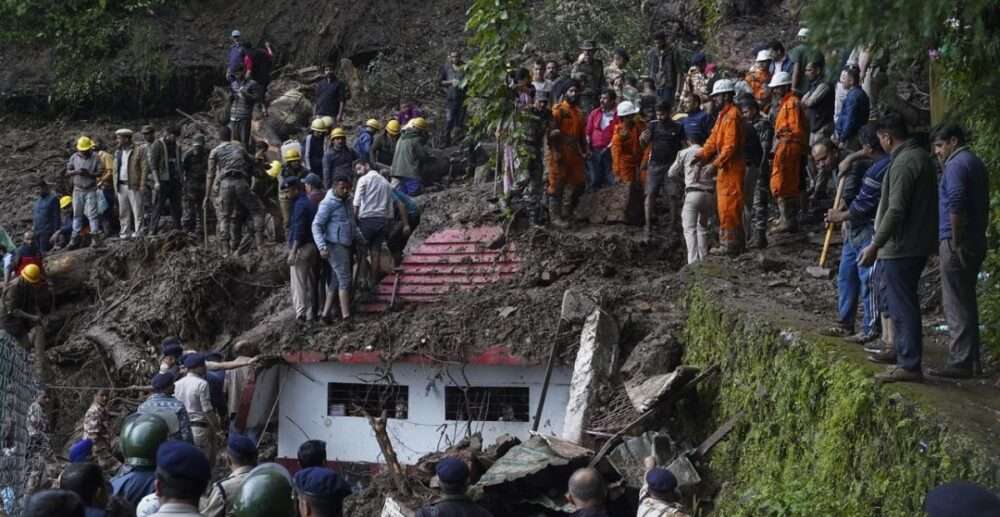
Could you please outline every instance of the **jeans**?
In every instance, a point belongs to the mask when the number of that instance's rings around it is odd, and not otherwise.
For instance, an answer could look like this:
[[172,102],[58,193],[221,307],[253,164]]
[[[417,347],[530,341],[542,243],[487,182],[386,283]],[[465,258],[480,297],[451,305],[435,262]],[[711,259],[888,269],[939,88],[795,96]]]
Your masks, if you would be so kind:
[[587,191],[592,192],[608,186],[615,185],[615,180],[612,171],[612,160],[610,146],[600,150],[592,149],[590,158],[586,161],[587,179]]
[[181,229],[182,208],[181,203],[181,186],[177,181],[169,180],[161,180],[159,189],[153,193],[154,200],[150,215],[149,228],[149,234],[154,235],[158,234],[160,217],[165,206],[169,202],[170,210],[170,214],[173,224],[173,229]]
[[941,275],[942,303],[949,328],[950,337],[948,366],[965,369],[974,369],[980,361],[980,345],[979,316],[976,287],[977,278],[985,255],[985,244],[962,243],[960,259],[958,250],[954,249],[950,240],[941,240],[939,246],[939,254],[941,262]]
[[872,267],[861,266],[857,262],[861,251],[870,243],[870,239],[860,243],[854,243],[849,237],[844,240],[837,280],[838,290],[838,320],[843,326],[853,328],[859,303],[858,299],[860,295],[862,301],[863,313],[862,334],[869,335],[873,333],[875,326],[875,310],[869,290],[869,281],[872,271]]
[[88,221],[92,232],[97,234],[101,233],[102,226],[98,209],[98,200],[97,196],[104,195],[97,189],[85,190],[74,187],[72,195],[73,201],[72,207],[73,211],[72,236],[78,236],[83,226],[83,221],[85,217]]
[[897,366],[912,372],[920,372],[922,359],[922,323],[918,290],[919,279],[927,261],[926,256],[889,259],[880,259],[880,297],[884,302],[893,326],[893,342],[897,357]]
[[670,86],[662,86],[656,90],[658,101],[667,101],[673,105],[674,91],[674,87]]

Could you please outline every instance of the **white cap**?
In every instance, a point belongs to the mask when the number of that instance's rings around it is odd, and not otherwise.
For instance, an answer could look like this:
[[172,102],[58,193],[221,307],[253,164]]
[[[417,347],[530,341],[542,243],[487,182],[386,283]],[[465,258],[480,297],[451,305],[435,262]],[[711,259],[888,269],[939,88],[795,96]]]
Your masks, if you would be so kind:
[[770,61],[774,59],[773,58],[770,49],[763,49],[758,52],[756,58],[756,62]]
[[234,38],[241,37],[241,32],[238,30],[233,30],[230,36]]
[[735,89],[734,82],[729,79],[720,79],[715,82],[712,89],[711,96],[726,93],[734,93]]
[[617,113],[619,117],[624,117],[636,114],[640,111],[632,102],[628,101],[624,101],[619,103],[617,107]]
[[133,131],[130,129],[126,128],[122,128],[115,131],[115,134],[119,136],[129,136],[129,137],[133,136]]
[[804,27],[798,31],[797,37],[803,38],[807,37],[809,33],[809,29]]
[[787,72],[783,71],[779,71],[774,74],[768,86],[770,88],[791,85],[792,81],[791,74]]

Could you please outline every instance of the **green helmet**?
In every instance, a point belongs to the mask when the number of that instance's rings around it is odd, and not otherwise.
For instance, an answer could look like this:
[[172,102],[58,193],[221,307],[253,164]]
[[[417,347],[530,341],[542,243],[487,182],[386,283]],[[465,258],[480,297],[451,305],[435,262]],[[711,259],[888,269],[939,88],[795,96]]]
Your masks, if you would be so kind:
[[157,449],[169,436],[169,427],[165,420],[154,414],[134,414],[126,419],[120,434],[120,442],[126,465],[135,466],[155,466]]
[[272,463],[266,463],[253,469],[243,483],[233,504],[234,517],[289,517],[295,515],[296,510],[293,502],[291,477],[282,466]]

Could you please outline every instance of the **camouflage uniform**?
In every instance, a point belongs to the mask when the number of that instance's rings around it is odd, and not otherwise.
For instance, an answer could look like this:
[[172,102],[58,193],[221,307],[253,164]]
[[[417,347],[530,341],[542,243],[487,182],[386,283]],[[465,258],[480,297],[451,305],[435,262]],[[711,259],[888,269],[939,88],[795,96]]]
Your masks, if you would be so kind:
[[[753,196],[751,221],[754,232],[766,232],[768,224],[769,212],[769,205],[771,196],[770,189],[770,174],[765,174],[761,172],[757,177],[754,185],[752,185]],[[769,119],[763,116],[759,116],[752,124],[763,149],[763,158],[759,166],[760,171],[771,171],[770,156],[774,132],[773,127]]]
[[604,68],[603,63],[597,59],[593,59],[589,62],[578,62],[573,65],[571,74],[571,78],[580,82],[579,105],[585,117],[597,106],[601,90],[605,87]]
[[709,89],[709,80],[705,75],[698,67],[692,66],[688,71],[684,81],[681,93],[681,99],[691,91],[699,96],[704,110],[705,104],[710,104]]
[[99,465],[106,473],[113,473],[121,464],[112,456],[111,437],[108,427],[109,416],[104,406],[95,401],[91,405],[85,414],[83,422],[83,438],[92,440],[94,444],[92,456],[95,463]]
[[37,399],[29,406],[26,425],[28,434],[27,454],[28,464],[28,473],[25,483],[25,493],[30,494],[37,491],[52,487],[61,470],[61,463],[56,459],[49,440],[49,423],[44,409]]
[[240,243],[239,208],[242,206],[253,220],[258,247],[263,243],[265,225],[262,205],[250,189],[249,174],[253,165],[252,160],[241,144],[234,142],[226,142],[213,149],[209,155],[209,171],[218,170],[215,176],[215,183],[218,187],[218,194],[216,198],[216,208],[219,221],[219,236],[223,252],[235,252]]
[[202,212],[202,207],[205,196],[205,183],[208,165],[208,153],[202,145],[196,145],[185,152],[182,158],[182,165],[184,177],[183,184],[183,214],[182,225],[186,230],[200,233],[204,224]]

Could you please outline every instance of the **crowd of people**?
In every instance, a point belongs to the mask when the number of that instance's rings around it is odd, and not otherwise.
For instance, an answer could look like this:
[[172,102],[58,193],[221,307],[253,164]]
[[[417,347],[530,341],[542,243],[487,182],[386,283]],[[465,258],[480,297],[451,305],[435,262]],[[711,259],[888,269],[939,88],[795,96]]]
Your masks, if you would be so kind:
[[[524,200],[532,223],[570,228],[582,194],[624,183],[642,206],[645,236],[683,234],[689,264],[713,254],[738,255],[748,247],[767,248],[770,236],[800,232],[802,223],[844,224],[844,242],[838,277],[838,316],[831,333],[868,346],[871,360],[893,365],[877,378],[886,382],[922,379],[922,327],[917,285],[929,255],[939,252],[945,311],[951,334],[948,364],[928,374],[961,378],[975,375],[980,359],[976,280],[986,251],[987,173],[958,124],[944,124],[932,134],[933,155],[916,142],[902,116],[877,112],[871,100],[878,67],[869,48],[829,53],[816,49],[804,28],[790,53],[778,41],[747,51],[747,71],[718,70],[701,51],[687,58],[662,32],[652,38],[639,80],[628,72],[629,52],[617,48],[608,67],[599,60],[594,42],[584,42],[569,68],[541,58],[507,77],[515,110],[522,110],[527,157],[505,142],[503,171],[506,198]],[[255,108],[264,107],[272,49],[247,49],[234,30],[225,73],[232,95],[219,145],[208,151],[204,133],[192,135],[190,148],[182,147],[180,127],[141,127],[142,142],[134,143],[132,129],[118,129],[113,151],[91,136],[80,136],[65,170],[72,192],[59,197],[45,181],[39,182],[33,229],[11,254],[3,306],[4,329],[19,339],[40,323],[41,313],[32,291],[44,285],[43,254],[63,247],[71,249],[117,234],[120,239],[140,238],[168,227],[204,236],[209,210],[214,207],[220,251],[236,254],[246,232],[263,245],[267,205],[284,224],[293,307],[299,321],[350,319],[355,278],[370,286],[381,275],[383,243],[398,268],[407,240],[420,220],[419,196],[429,153],[429,123],[415,103],[407,102],[391,120],[367,119],[350,145],[343,121],[350,90],[329,65],[316,87],[314,117],[304,138],[283,143],[275,161],[249,131]],[[121,425],[119,440],[124,466],[112,455],[106,392],[98,392],[84,420],[83,439],[74,445],[55,489],[33,494],[23,515],[138,515],[337,516],[352,487],[327,464],[323,442],[304,442],[295,476],[273,463],[257,464],[260,429],[238,429],[234,416],[256,350],[238,347],[233,362],[190,350],[173,337],[163,342],[161,370],[151,380],[152,395]],[[460,458],[445,458],[436,465],[442,498],[416,515],[489,516],[465,495],[470,471]],[[685,516],[676,499],[677,481],[669,470],[649,462],[637,516]],[[466,120],[462,56],[452,51],[438,81],[446,93],[446,146],[461,133]],[[582,516],[607,516],[608,485],[599,472],[582,468],[569,479],[567,498]],[[223,434],[229,473],[213,481],[213,466]],[[32,407],[40,428],[43,397]],[[861,305],[861,327],[854,321]]]

